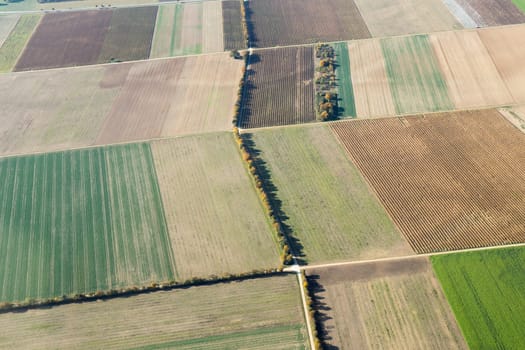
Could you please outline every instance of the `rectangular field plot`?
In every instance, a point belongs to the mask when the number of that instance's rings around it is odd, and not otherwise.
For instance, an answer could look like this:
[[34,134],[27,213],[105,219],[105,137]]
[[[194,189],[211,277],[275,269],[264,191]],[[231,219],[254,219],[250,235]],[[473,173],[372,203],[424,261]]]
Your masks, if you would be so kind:
[[288,218],[285,222],[298,242],[295,248],[296,254],[301,253],[303,259],[310,263],[378,258],[399,255],[407,255],[413,253],[368,187],[359,172],[346,157],[343,150],[326,126],[299,127],[262,130],[242,136],[253,140],[255,148],[260,152],[276,188],[276,196],[282,203],[282,210]]
[[489,1],[479,0],[446,0],[447,6],[452,9],[456,16],[462,23],[465,21],[474,22],[477,27],[496,26],[501,25],[525,23],[525,16],[516,6],[511,0],[493,0]]
[[313,303],[323,320],[321,324],[325,331],[324,342],[335,348],[348,349],[468,349],[464,339],[427,258],[418,258],[332,267],[308,269],[306,273],[310,289],[318,300]]
[[314,52],[312,47],[291,47],[287,48],[257,51],[249,59],[249,67],[243,93],[243,99],[240,114],[239,127],[244,128],[250,128],[302,123],[310,122],[315,120],[314,103]]
[[437,275],[441,282],[445,293],[468,343],[471,349],[520,349],[525,347],[525,339],[523,335],[523,325],[525,321],[525,268],[525,249],[521,247],[490,250],[435,256],[431,258],[432,264]]
[[47,309],[34,309],[19,313],[0,313],[0,326],[3,330],[0,344],[1,348],[41,349],[45,348],[62,349],[164,349],[168,348],[181,349],[307,349],[309,345],[297,279],[291,275],[250,280],[137,295],[124,298],[116,298],[98,302],[62,305]]
[[479,34],[508,88],[517,103],[525,103],[525,76],[525,50],[522,49],[525,47],[525,25],[502,27],[479,30]]
[[452,100],[457,109],[464,109],[483,106],[489,106],[509,104],[513,103],[513,99],[501,77],[490,55],[480,39],[477,31],[457,31],[455,32],[446,32],[430,35],[430,40],[446,82]]
[[12,70],[35,28],[41,20],[42,16],[38,14],[21,15],[13,28],[5,39],[0,47],[0,72],[8,72]]
[[448,93],[446,82],[439,68],[439,64],[427,35],[416,35],[416,36],[381,39],[381,44],[386,64],[386,69],[397,114],[403,114],[454,109]]
[[173,259],[150,147],[146,144],[125,145],[0,159],[0,198],[5,199],[0,206],[0,301],[22,301],[28,298],[44,298],[147,284],[174,279]]
[[338,103],[339,115],[349,117],[356,117],[356,112],[355,101],[352,83],[351,68],[348,46],[346,42],[341,43],[337,43],[333,45],[335,49],[337,69],[336,70],[337,87],[339,100]]
[[0,47],[1,47],[13,29],[17,23],[20,17],[20,15],[15,15],[11,14],[9,15],[0,15]]
[[241,15],[240,2],[235,0],[226,0],[221,2],[222,4],[223,27],[224,39],[224,49],[228,50],[245,48],[246,44],[242,28],[241,21]]
[[225,273],[239,273],[259,269],[273,268],[279,266],[279,254],[278,247],[254,187],[245,168],[232,136],[230,132],[178,138],[153,142],[152,147],[170,234],[178,276],[183,280],[198,276],[221,275]]
[[372,36],[377,37],[401,35],[406,34],[425,33],[456,29],[462,29],[461,25],[448,10],[441,0],[376,0],[372,1],[368,0],[354,0]]
[[250,29],[250,41],[252,47],[269,47],[295,44],[312,43],[323,41],[335,41],[368,38],[370,34],[353,0],[328,0],[324,1],[316,0],[255,0],[245,3],[247,15],[247,22]]
[[525,197],[525,135],[507,121],[495,110],[483,110],[364,121],[333,123],[332,128],[370,184],[395,222],[401,229],[415,251],[422,253],[525,242],[525,207],[522,202]]

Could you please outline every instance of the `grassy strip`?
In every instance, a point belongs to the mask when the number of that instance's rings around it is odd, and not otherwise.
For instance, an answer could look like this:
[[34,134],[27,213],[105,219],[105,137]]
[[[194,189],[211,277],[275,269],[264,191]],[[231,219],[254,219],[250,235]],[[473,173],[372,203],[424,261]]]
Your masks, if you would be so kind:
[[303,269],[301,272],[303,279],[303,285],[299,287],[303,288],[305,294],[308,313],[305,317],[309,317],[313,335],[314,341],[314,348],[317,350],[324,349],[326,345],[321,341],[318,330],[322,328],[322,323],[319,319],[320,315],[315,307],[315,300],[314,298],[315,294],[313,290],[309,286],[309,282]]
[[0,48],[0,72],[11,72],[35,28],[41,19],[41,15],[30,14],[32,15],[22,15],[19,20],[6,40]]
[[173,29],[171,34],[170,47],[169,56],[175,56],[176,54],[175,49],[181,47],[182,23],[182,18],[184,9],[182,4],[176,4],[175,7],[173,22],[174,20]]
[[334,44],[336,55],[337,68],[336,69],[336,75],[338,83],[338,95],[340,99],[338,103],[338,115],[345,116],[356,117],[356,112],[355,101],[350,68],[350,61],[347,42]]
[[521,247],[489,250],[433,256],[431,260],[435,271],[442,285],[447,298],[450,303],[469,346],[473,349],[525,349],[525,339],[523,335],[523,325],[525,321],[525,249]]
[[513,3],[524,13],[525,13],[525,0],[512,0]]

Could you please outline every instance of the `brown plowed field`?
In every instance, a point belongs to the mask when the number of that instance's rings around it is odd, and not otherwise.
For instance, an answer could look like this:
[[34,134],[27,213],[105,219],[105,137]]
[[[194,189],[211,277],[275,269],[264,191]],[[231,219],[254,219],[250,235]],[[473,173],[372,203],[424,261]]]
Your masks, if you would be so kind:
[[525,49],[525,25],[519,25],[521,26],[502,27],[479,30],[479,34],[508,88],[517,103],[525,103],[525,69]]
[[336,123],[332,124],[332,129],[344,145],[350,156],[363,173],[395,222],[400,228],[415,251],[421,253],[525,242],[525,207],[522,202],[525,197],[525,135],[507,121],[495,110],[483,110],[386,119]]
[[480,26],[493,26],[511,24],[525,23],[525,15],[513,4],[511,0],[493,0],[489,1],[485,0],[455,0],[476,22]]
[[318,301],[314,306],[320,314],[318,318],[326,334],[323,339],[327,345],[342,349],[468,349],[457,323],[437,279],[427,258],[418,257],[412,259],[398,260],[308,269],[307,274],[309,285]]
[[314,103],[314,70],[313,47],[290,47],[278,49],[258,51],[250,57],[250,68],[247,73],[241,112],[240,124],[241,128],[250,128],[302,123],[309,122],[315,120]]
[[464,109],[476,107],[512,104],[513,100],[490,55],[480,39],[477,31],[450,31],[430,35],[430,40],[447,84],[449,93],[457,109]]
[[307,43],[313,43],[321,41],[332,41],[370,38],[370,33],[358,9],[353,0],[253,0],[245,3],[248,23],[251,33],[250,43],[254,47],[268,47]]
[[25,50],[18,61],[14,70],[18,71],[49,68],[93,64],[97,62],[112,16],[112,11],[89,11],[54,13],[46,14],[29,41]]

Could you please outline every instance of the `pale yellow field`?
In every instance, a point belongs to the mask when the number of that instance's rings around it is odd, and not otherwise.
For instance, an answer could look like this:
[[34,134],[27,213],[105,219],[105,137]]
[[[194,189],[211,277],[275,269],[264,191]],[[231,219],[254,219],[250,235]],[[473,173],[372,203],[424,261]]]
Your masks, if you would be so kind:
[[385,62],[379,41],[375,39],[350,42],[348,45],[350,60],[352,79],[356,108],[356,113],[358,117],[386,116],[396,114],[385,66]]
[[429,36],[448,87],[449,93],[457,109],[509,104],[514,101],[508,90],[490,56],[476,31],[440,32]]
[[222,1],[205,1],[203,4],[202,36],[202,52],[207,53],[224,51],[223,25],[222,6]]
[[499,112],[516,127],[520,130],[525,133],[525,105],[520,105],[522,106],[517,106],[509,108],[503,108],[499,109]]
[[0,18],[0,48],[4,42],[11,32],[13,28],[14,28],[20,17],[19,15],[1,15]]

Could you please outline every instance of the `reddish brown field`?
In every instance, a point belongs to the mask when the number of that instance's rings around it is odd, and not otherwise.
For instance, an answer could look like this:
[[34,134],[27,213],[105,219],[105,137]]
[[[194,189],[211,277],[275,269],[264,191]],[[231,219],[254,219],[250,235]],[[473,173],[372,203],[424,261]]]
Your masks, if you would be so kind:
[[13,70],[18,71],[49,68],[92,64],[97,62],[112,16],[112,11],[89,11],[54,13],[46,14],[29,41],[25,50]]
[[313,47],[291,47],[280,49],[264,50],[254,53],[250,58],[250,68],[247,73],[247,77],[243,97],[240,121],[239,125],[243,128],[250,128],[280,125],[303,123],[315,120],[314,105],[314,72]]
[[399,226],[414,250],[421,253],[525,242],[525,207],[522,202],[525,197],[525,135],[507,121],[495,110],[447,113],[365,121],[334,123],[332,129],[343,144],[351,158],[361,170],[395,222]]
[[493,0],[489,1],[485,0],[455,0],[476,23],[479,26],[493,26],[511,24],[525,23],[525,15],[513,4],[511,0]]
[[244,3],[247,9],[248,24],[251,32],[250,42],[253,47],[267,47],[306,43],[314,43],[320,41],[332,41],[370,38],[370,33],[356,5],[353,0],[255,0]]

